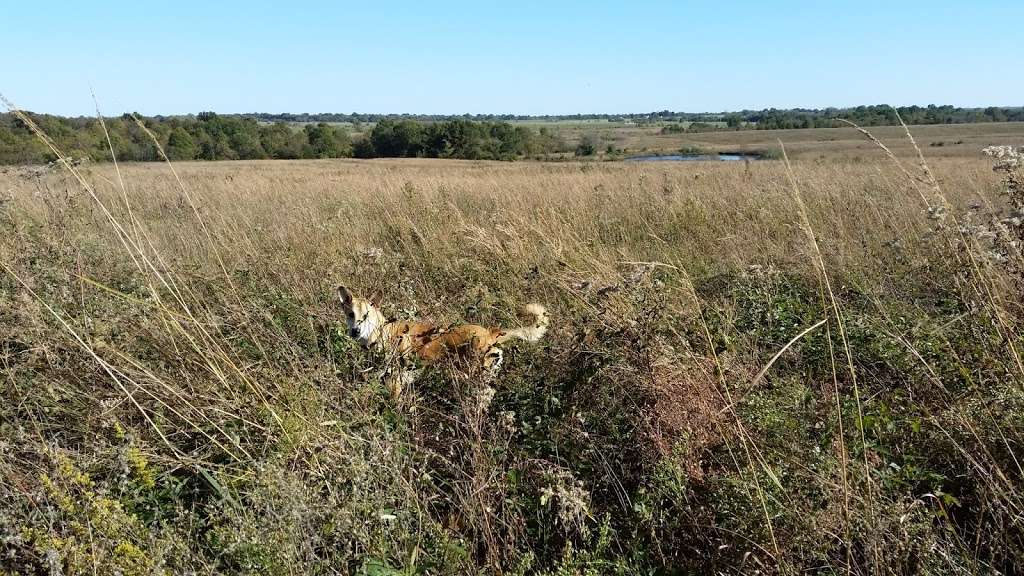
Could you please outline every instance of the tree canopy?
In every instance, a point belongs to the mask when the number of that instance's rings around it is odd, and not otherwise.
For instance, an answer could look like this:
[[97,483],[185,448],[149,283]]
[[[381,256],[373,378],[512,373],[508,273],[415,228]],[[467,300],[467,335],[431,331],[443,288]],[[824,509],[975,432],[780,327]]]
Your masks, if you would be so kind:
[[[27,113],[65,152],[75,158],[88,158],[94,161],[109,161],[111,145],[119,161],[153,161],[161,159],[154,137],[172,161],[262,159],[412,157],[511,160],[528,156],[562,151],[566,146],[561,139],[543,130],[539,132],[502,122],[479,122],[462,119],[428,123],[405,119],[382,119],[367,133],[354,140],[345,127],[319,122],[298,125],[281,122],[265,123],[253,118],[205,112],[194,116],[176,117],[149,117],[140,119],[153,137],[141,130],[131,115],[103,119],[110,137],[109,147],[98,118],[68,118]],[[42,163],[56,160],[51,151],[42,144],[22,121],[12,114],[0,114],[0,164]]]

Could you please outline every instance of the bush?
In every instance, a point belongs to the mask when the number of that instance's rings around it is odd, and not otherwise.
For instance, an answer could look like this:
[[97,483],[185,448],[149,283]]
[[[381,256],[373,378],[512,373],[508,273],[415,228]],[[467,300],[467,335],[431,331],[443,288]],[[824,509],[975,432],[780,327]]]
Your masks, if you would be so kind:
[[377,153],[373,145],[372,140],[368,137],[363,137],[356,140],[353,145],[353,156],[357,158],[368,159],[377,157]]
[[599,136],[595,134],[588,133],[583,136],[575,151],[575,156],[592,156],[596,154],[601,144],[601,140]]

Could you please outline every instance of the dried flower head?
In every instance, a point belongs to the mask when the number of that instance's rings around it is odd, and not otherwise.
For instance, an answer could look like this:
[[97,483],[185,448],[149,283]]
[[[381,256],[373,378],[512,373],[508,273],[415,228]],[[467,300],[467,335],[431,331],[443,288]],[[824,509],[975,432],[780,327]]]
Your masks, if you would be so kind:
[[476,393],[476,401],[478,408],[482,411],[486,411],[492,402],[496,392],[496,391],[492,386],[485,386]]
[[551,484],[541,490],[540,505],[545,506],[553,503],[557,508],[557,517],[560,524],[567,530],[573,530],[585,535],[589,532],[586,522],[589,512],[590,493],[584,488],[582,481],[576,479],[569,471],[560,470],[551,476]]
[[1002,180],[1003,191],[1009,206],[1008,213],[994,213],[989,215],[987,222],[977,225],[966,224],[962,229],[973,235],[980,243],[983,248],[983,254],[988,260],[1005,268],[1024,288],[1024,263],[1022,263],[1021,246],[1024,241],[1024,172],[1024,147],[1002,145],[983,148],[982,153],[994,159],[993,170],[1005,174]]
[[992,168],[997,171],[1007,171],[1012,170],[1020,166],[1024,157],[1024,147],[1017,147],[1006,145],[994,145],[982,149],[982,153],[995,159],[997,161]]

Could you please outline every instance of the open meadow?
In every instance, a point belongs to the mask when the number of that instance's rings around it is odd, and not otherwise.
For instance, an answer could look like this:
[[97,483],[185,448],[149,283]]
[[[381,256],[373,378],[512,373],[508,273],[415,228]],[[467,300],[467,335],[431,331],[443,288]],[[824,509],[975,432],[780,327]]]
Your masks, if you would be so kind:
[[[667,123],[636,124],[594,122],[589,124],[577,123],[548,123],[548,129],[574,147],[586,136],[599,141],[601,150],[610,145],[627,156],[648,153],[670,154],[681,151],[777,153],[780,140],[785,143],[789,157],[795,160],[844,161],[873,161],[878,159],[878,148],[854,127],[832,128],[753,130],[720,130],[701,132],[661,133]],[[919,125],[911,127],[918,145],[926,151],[928,158],[977,158],[979,150],[987,146],[1024,141],[1024,123],[1020,122],[980,123]],[[905,138],[904,129],[899,126],[877,126],[868,128],[874,136],[886,142],[897,157],[916,158],[917,153],[912,143]],[[535,128],[544,123],[529,123]]]
[[[801,129],[739,130],[725,129],[724,123],[715,123],[722,129],[709,131],[662,133],[665,127],[684,123],[652,122],[643,124],[597,120],[585,121],[516,120],[509,123],[513,126],[545,131],[564,142],[565,151],[542,155],[550,159],[569,158],[576,147],[586,138],[594,141],[598,158],[608,159],[607,148],[614,149],[614,158],[653,154],[671,154],[680,152],[738,152],[778,156],[779,140],[785,143],[789,157],[795,160],[873,162],[878,160],[878,147],[854,127]],[[917,145],[927,152],[928,158],[948,158],[977,159],[979,150],[992,145],[1024,141],[1024,122],[989,122],[985,123],[929,124],[912,126]],[[868,129],[877,138],[886,142],[894,154],[901,158],[916,159],[917,151],[901,126],[873,126]],[[357,138],[369,136],[374,125],[368,122],[352,133]]]
[[[896,129],[879,130],[901,159],[898,163],[850,129],[807,131],[827,139],[794,143],[791,170],[785,162],[487,162],[411,159],[94,164],[50,170],[8,167],[0,177],[0,573],[186,573],[455,574],[1012,573],[1024,568],[1021,443],[1024,438],[1021,226],[1022,191],[979,152],[980,144],[1010,143],[1020,133],[965,135],[926,125],[913,130],[929,161],[924,170]],[[473,369],[437,365],[396,398],[381,379],[381,359],[349,339],[334,288],[339,283],[379,300],[392,317],[516,325],[516,308],[531,301],[547,304],[553,324],[543,341],[509,346],[502,375],[490,383]],[[695,145],[759,148],[765,133],[692,134]],[[856,151],[819,157],[821,151],[857,136]]]

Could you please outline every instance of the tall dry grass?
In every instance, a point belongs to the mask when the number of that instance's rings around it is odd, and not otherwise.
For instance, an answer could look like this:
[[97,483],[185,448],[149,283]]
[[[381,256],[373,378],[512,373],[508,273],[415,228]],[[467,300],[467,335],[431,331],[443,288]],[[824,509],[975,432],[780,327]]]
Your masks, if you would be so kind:
[[[880,154],[874,163],[501,164],[428,160],[217,163],[79,167],[80,178],[8,168],[0,177],[0,328],[3,406],[0,410],[0,566],[9,571],[131,572],[506,573],[840,572],[870,573],[1015,571],[1021,563],[1021,374],[1016,365],[1020,315],[1014,268],[990,254],[982,223],[1008,204],[987,160],[946,160],[900,168]],[[379,376],[379,360],[347,339],[332,294],[337,282],[379,297],[390,316],[511,324],[518,304],[541,300],[552,310],[553,328],[542,344],[512,349],[505,373],[492,388],[473,374],[446,368],[430,369],[407,397],[392,400]],[[929,211],[921,184],[941,188],[952,223]]]

